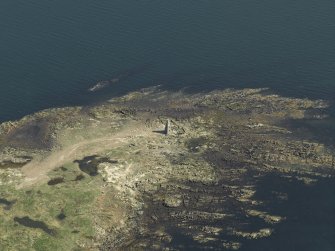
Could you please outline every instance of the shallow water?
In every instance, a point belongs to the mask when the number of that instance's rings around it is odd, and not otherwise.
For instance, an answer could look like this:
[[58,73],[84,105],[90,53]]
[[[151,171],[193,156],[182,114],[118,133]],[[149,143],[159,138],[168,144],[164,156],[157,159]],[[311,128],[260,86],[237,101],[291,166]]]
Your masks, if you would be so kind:
[[[311,250],[318,250],[331,251],[335,246],[335,241],[334,237],[335,229],[335,214],[335,180],[332,178],[321,178],[315,184],[307,185],[293,177],[291,178],[280,177],[275,175],[268,175],[259,181],[257,191],[254,198],[264,201],[263,210],[268,210],[274,214],[285,216],[286,220],[276,226],[274,234],[268,238],[261,239],[254,241],[245,241],[244,246],[241,250]],[[283,193],[287,194],[287,200],[279,200],[275,195],[279,193]]]
[[[223,250],[223,243],[240,243],[240,250],[255,250],[259,251],[274,250],[282,251],[295,250],[306,250],[311,251],[318,250],[331,251],[335,246],[334,234],[335,230],[335,199],[334,195],[335,191],[334,178],[320,178],[314,183],[308,185],[294,176],[285,176],[274,174],[261,175],[258,179],[253,177],[251,182],[256,182],[256,192],[252,198],[261,203],[256,206],[248,206],[229,197],[229,192],[224,187],[225,183],[215,185],[191,184],[195,192],[187,193],[187,197],[190,201],[181,209],[175,208],[166,208],[161,204],[154,202],[149,215],[155,215],[159,220],[153,223],[152,228],[158,228],[163,225],[171,236],[173,241],[166,246],[182,250]],[[184,212],[182,210],[210,212],[215,212],[227,214],[223,219],[205,221],[192,216],[173,219],[167,215]],[[215,238],[209,242],[201,243],[193,240],[192,235],[204,227],[216,227],[222,229],[219,235],[210,236]],[[271,236],[257,239],[249,239],[234,235],[230,229],[236,229],[248,232],[257,231],[262,228],[270,228],[274,230]],[[283,217],[282,221],[271,225],[258,217],[247,216],[244,211],[251,208],[266,212],[270,214]],[[213,196],[213,202],[202,204],[200,199],[209,195]],[[144,237],[149,244],[152,237],[150,235]],[[191,226],[185,229],[184,225]],[[231,219],[228,215],[233,215]]]
[[[334,46],[335,2],[331,0],[289,1],[261,0],[256,2],[243,0],[183,1],[93,1],[87,0],[75,1],[1,0],[0,5],[1,40],[0,47],[0,121],[18,118],[26,114],[49,107],[90,103],[142,87],[162,84],[169,89],[178,89],[189,85],[192,92],[207,89],[230,87],[250,87],[267,86],[282,94],[303,97],[334,99],[335,91],[335,50]],[[86,91],[98,82],[113,79],[119,79],[102,90],[94,92]]]

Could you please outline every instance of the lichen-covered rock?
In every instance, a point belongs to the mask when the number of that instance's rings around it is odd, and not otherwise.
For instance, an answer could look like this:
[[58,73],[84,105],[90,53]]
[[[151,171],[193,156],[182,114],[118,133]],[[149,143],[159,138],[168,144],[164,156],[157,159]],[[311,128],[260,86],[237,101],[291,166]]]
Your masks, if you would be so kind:
[[164,206],[168,207],[173,208],[179,207],[182,203],[183,202],[181,197],[177,195],[169,195],[171,196],[166,196],[163,203],[164,205]]

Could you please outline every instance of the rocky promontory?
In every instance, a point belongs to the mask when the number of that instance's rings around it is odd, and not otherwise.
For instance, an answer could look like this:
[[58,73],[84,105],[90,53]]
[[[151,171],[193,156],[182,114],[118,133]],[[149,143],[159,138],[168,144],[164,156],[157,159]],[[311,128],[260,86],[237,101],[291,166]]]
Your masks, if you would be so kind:
[[[293,220],[307,224],[295,207],[302,205],[318,208],[318,204],[309,204],[308,194],[315,195],[316,201],[325,190],[332,187],[334,176],[335,154],[330,146],[299,135],[289,122],[308,118],[322,121],[326,116],[327,103],[323,101],[282,97],[271,93],[266,89],[225,90],[194,94],[164,91],[156,87],[131,93],[94,106],[48,109],[12,122],[6,122],[0,125],[0,207],[1,226],[0,231],[0,245],[5,250],[63,250],[229,250],[247,250],[251,246],[267,247],[268,243],[282,242]],[[170,120],[168,134],[165,127]]]

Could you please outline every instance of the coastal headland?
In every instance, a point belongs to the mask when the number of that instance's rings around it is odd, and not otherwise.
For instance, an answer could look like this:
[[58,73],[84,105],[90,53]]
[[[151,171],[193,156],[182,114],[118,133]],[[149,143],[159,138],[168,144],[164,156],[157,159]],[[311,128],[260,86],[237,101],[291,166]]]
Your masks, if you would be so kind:
[[[278,96],[265,89],[231,89],[194,94],[167,91],[154,87],[130,93],[95,106],[57,108],[45,110],[25,117],[17,121],[5,122],[0,125],[0,250],[102,250],[202,250],[206,248],[214,250],[246,250],[251,246],[267,247],[269,241],[281,243],[293,221],[308,225],[310,220],[301,207],[317,211],[322,205],[325,215],[333,209],[320,203],[331,196],[331,188],[334,180],[335,154],[331,147],[299,133],[291,125],[291,121],[299,121],[308,118],[322,121],[326,116],[327,102],[320,100],[299,99]],[[334,229],[324,233],[316,228],[297,234],[297,246],[303,248],[306,242],[299,242],[299,238],[323,234],[324,240],[331,240]],[[168,134],[164,128],[168,120],[169,124]],[[310,198],[321,201],[311,203]]]

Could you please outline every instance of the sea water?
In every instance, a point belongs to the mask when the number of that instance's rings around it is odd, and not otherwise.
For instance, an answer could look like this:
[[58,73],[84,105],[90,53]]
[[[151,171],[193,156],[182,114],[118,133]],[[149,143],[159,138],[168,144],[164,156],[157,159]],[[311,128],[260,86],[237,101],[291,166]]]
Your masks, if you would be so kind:
[[[335,18],[335,2],[331,0],[254,0],[213,0],[209,1],[173,0],[166,1],[104,0],[75,0],[71,1],[59,0],[0,0],[0,121],[15,119],[42,109],[53,107],[88,104],[140,88],[159,84],[168,89],[179,89],[187,86],[189,91],[197,91],[233,87],[269,87],[281,95],[315,98],[334,99],[335,93],[335,40],[334,36]],[[100,90],[88,92],[98,81],[118,79]]]

